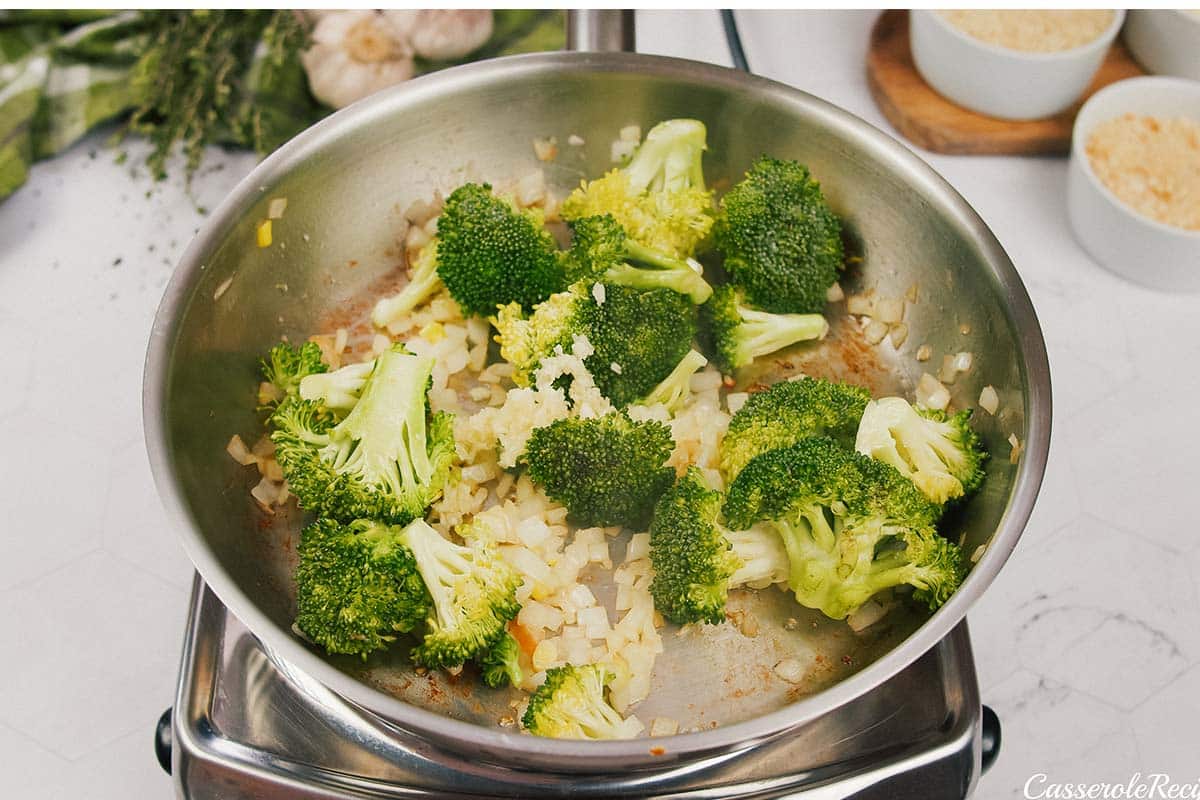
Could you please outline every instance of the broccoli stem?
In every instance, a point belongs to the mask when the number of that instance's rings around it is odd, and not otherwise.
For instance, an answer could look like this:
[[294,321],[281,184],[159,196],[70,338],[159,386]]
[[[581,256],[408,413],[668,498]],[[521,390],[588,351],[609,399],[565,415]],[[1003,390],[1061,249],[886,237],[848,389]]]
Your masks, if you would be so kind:
[[822,338],[828,331],[828,323],[821,314],[775,314],[740,306],[738,310],[743,320],[736,333],[737,339],[733,366],[738,367],[751,363],[756,358],[779,350],[801,341]]
[[782,540],[776,532],[766,528],[757,526],[743,531],[724,531],[734,553],[741,561],[742,565],[729,578],[727,587],[731,589],[746,586],[752,588],[763,588],[773,584],[786,582],[789,576],[790,568],[787,552]]
[[462,549],[450,542],[424,523],[413,523],[406,531],[406,543],[414,554],[418,570],[433,600],[433,609],[438,625],[444,628],[453,627],[458,620],[458,611],[450,600],[456,585],[460,579],[471,574],[474,565],[462,555]]
[[604,281],[643,290],[666,289],[685,295],[696,305],[703,304],[712,295],[713,289],[705,280],[685,263],[680,262],[677,266],[666,268],[658,268],[644,269],[625,263],[609,268],[604,274]]
[[679,408],[690,394],[690,380],[692,375],[707,365],[708,359],[693,348],[686,354],[668,376],[644,398],[642,405],[650,406],[660,404],[673,413]]
[[385,328],[425,302],[445,286],[438,273],[436,255],[437,243],[435,239],[426,246],[413,264],[409,282],[398,294],[378,300],[372,311],[372,322],[376,327]]
[[624,249],[626,258],[639,264],[663,270],[674,270],[684,268],[699,272],[693,264],[699,264],[690,259],[686,261],[674,258],[656,249],[645,246],[627,237],[624,242]]

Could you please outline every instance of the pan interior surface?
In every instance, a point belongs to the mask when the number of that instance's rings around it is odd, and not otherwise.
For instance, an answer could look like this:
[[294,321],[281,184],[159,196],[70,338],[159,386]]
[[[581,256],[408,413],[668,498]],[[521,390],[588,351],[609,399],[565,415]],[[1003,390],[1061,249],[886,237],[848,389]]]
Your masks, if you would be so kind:
[[[1010,464],[1008,435],[1027,441],[1030,415],[1028,337],[1012,313],[1013,298],[1028,303],[1014,276],[996,267],[994,239],[954,193],[894,143],[838,110],[794,90],[719,69],[642,56],[553,56],[519,58],[424,79],[333,116],[268,159],[231,197],[184,257],[157,324],[147,380],[160,382],[157,408],[161,440],[157,471],[190,521],[185,543],[210,585],[278,656],[320,676],[331,687],[411,730],[437,736],[422,709],[490,729],[498,758],[530,740],[497,730],[498,720],[513,718],[516,693],[487,690],[470,675],[415,674],[401,645],[368,660],[324,656],[293,636],[295,546],[302,519],[298,511],[267,517],[248,494],[258,475],[235,464],[224,450],[233,433],[252,443],[263,431],[256,399],[259,357],[283,336],[295,341],[341,326],[362,327],[375,291],[399,281],[405,209],[471,179],[504,184],[538,168],[558,195],[612,168],[610,146],[621,128],[676,117],[696,117],[708,126],[705,178],[718,189],[733,183],[759,154],[798,159],[809,166],[845,223],[848,241],[863,263],[843,283],[847,295],[870,290],[883,297],[917,296],[907,309],[908,336],[899,348],[867,345],[840,303],[828,309],[833,331],[827,342],[790,351],[762,366],[764,382],[795,372],[846,379],[910,398],[921,372],[936,372],[942,353],[972,352],[973,368],[949,387],[956,407],[975,407],[984,385],[996,387],[1001,410],[973,419],[992,455],[984,488],[952,522],[968,557],[1000,530],[1005,540],[979,562],[993,574],[1015,542],[1029,508],[1011,509],[1024,473],[1041,466]],[[728,624],[683,632],[667,626],[650,698],[633,710],[641,720],[669,716],[683,729],[727,729],[730,735],[766,736],[789,724],[780,712],[872,665],[941,619],[931,643],[951,629],[971,598],[934,616],[901,610],[860,634],[798,606],[783,591],[734,592],[729,608],[752,621],[752,638]],[[257,248],[254,233],[272,198],[287,198],[286,214],[273,222],[273,246]],[[559,157],[545,164],[536,159],[531,141],[552,136],[559,142]],[[787,658],[806,666],[804,681],[789,684],[773,668]],[[772,714],[771,731],[736,726]],[[981,592],[988,575],[960,588],[960,594]],[[915,353],[926,344],[936,360],[918,363]],[[612,545],[614,563],[624,554],[620,543]],[[584,138],[583,146],[566,145],[572,134]],[[592,586],[605,600],[603,580]]]

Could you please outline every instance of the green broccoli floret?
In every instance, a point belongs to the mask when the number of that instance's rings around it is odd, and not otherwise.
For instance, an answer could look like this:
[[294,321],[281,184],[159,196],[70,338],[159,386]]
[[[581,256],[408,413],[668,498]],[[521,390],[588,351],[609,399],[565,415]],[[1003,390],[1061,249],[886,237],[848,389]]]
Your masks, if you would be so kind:
[[706,147],[706,127],[698,120],[676,119],[663,122],[651,129],[627,166],[592,181],[585,181],[562,204],[562,216],[570,220],[609,214],[639,243],[679,258],[691,257],[708,236],[713,224],[712,193],[705,188],[701,157]]
[[733,415],[720,448],[720,466],[727,483],[732,482],[744,465],[760,453],[788,446],[812,436],[828,436],[850,447],[870,397],[866,388],[814,378],[806,378],[801,380],[777,382],[764,391],[751,395],[746,404]]
[[727,375],[761,357],[802,341],[823,338],[828,331],[828,323],[820,313],[800,314],[771,313],[753,308],[745,304],[742,292],[732,285],[724,285],[717,288],[711,298],[700,309],[704,341],[717,366]]
[[483,655],[505,635],[507,623],[521,610],[515,594],[522,581],[521,576],[501,558],[496,548],[488,542],[474,541],[468,546],[457,545],[445,538],[421,519],[416,519],[403,530],[402,539],[414,556],[417,568],[432,599],[432,607],[426,621],[426,632],[420,645],[413,650],[412,657],[417,664],[430,668],[454,667]]
[[545,488],[547,495],[567,508],[573,521],[582,526],[624,526],[640,528],[648,521],[658,498],[673,481],[674,469],[665,465],[674,447],[670,429],[658,421],[635,422],[623,413],[615,412],[598,418],[569,417],[534,430],[528,441],[525,457],[533,480]]
[[724,195],[714,232],[716,247],[724,256],[724,266],[733,283],[742,288],[751,305],[775,313],[817,313],[825,306],[827,292],[844,264],[840,221],[825,201],[818,183],[799,162],[763,157],[756,161],[744,179]]
[[914,596],[935,609],[951,595],[962,579],[961,554],[956,546],[937,535],[934,524],[939,509],[893,468],[843,447],[830,438],[808,438],[793,446],[766,452],[749,462],[730,486],[723,509],[733,527],[747,527],[760,520],[769,523],[781,536],[791,564],[788,585],[801,605],[819,610],[835,620],[845,618],[879,591],[905,585],[915,588]]
[[372,321],[375,326],[385,328],[427,301],[444,286],[438,271],[438,243],[436,237],[423,248],[411,266],[409,281],[401,291],[395,295],[379,299],[372,311]]
[[640,404],[645,406],[662,405],[673,414],[683,405],[691,393],[690,382],[693,375],[707,365],[707,360],[701,353],[691,349],[680,361],[672,372],[641,400]]
[[266,357],[260,362],[261,370],[265,380],[274,386],[276,397],[260,396],[260,402],[267,407],[297,396],[302,379],[307,376],[326,372],[328,367],[322,360],[320,347],[315,342],[306,342],[298,348],[282,341],[271,349]]
[[485,684],[493,688],[500,688],[506,685],[520,686],[526,676],[520,662],[520,646],[511,634],[506,632],[480,659],[481,676]]
[[320,400],[297,400],[281,405],[271,417],[276,456],[291,489],[303,507],[320,515],[347,522],[363,517],[401,525],[421,516],[443,489],[455,457],[451,416],[441,413],[428,417],[426,396],[434,359],[409,354],[401,345],[395,345],[375,360],[356,401],[340,422]]
[[603,665],[592,664],[580,666],[568,665],[547,669],[545,682],[532,695],[522,719],[522,724],[526,731],[537,736],[594,740],[632,738],[640,733],[642,726],[635,719],[625,720],[610,704],[605,696],[605,688],[616,676]]
[[407,633],[422,625],[429,610],[430,600],[411,552],[402,542],[401,529],[370,520],[357,520],[345,525],[328,519],[320,519],[302,530],[298,550],[299,561],[296,573],[298,609],[296,623],[302,633],[331,653],[363,655],[384,648],[400,634]]
[[554,237],[544,228],[542,212],[535,209],[518,210],[510,201],[493,196],[490,185],[468,183],[458,188],[448,197],[438,223],[437,272],[451,294],[467,314],[493,315],[499,306],[516,303],[527,311],[566,286]]
[[681,624],[698,622],[719,623],[725,619],[726,598],[730,589],[745,585],[757,588],[788,580],[790,566],[782,542],[774,531],[759,526],[743,531],[729,531],[720,520],[721,494],[708,486],[698,468],[692,467],[658,501],[650,528],[650,558],[655,573],[650,588],[656,608],[669,620]]
[[984,478],[984,464],[987,455],[978,436],[969,425],[971,410],[965,410],[952,416],[938,410],[913,407],[900,397],[878,399],[867,404],[858,429],[855,450],[890,465],[912,480],[929,499],[939,504],[969,495],[979,488]]
[[703,278],[701,265],[693,259],[681,260],[634,241],[610,214],[573,220],[570,224],[573,234],[572,246],[561,255],[568,282],[582,280],[597,281],[643,289],[669,289],[688,296],[695,304],[702,304],[711,296],[713,289]]
[[599,389],[613,404],[621,408],[646,396],[671,373],[690,348],[696,331],[696,309],[685,296],[664,289],[644,291],[622,286],[579,282],[537,306],[532,315],[525,317],[516,303],[501,309],[494,321],[502,357],[514,366],[514,381],[520,386],[528,386],[539,364],[559,346],[569,351],[576,336],[586,337],[594,351],[583,360]]

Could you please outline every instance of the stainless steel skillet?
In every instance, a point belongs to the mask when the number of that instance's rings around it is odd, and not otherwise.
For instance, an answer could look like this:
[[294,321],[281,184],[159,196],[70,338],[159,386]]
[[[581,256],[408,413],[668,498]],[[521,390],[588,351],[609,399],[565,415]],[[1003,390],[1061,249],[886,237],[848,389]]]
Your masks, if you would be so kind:
[[[608,772],[653,767],[731,752],[779,735],[837,708],[894,675],[948,633],[990,583],[1014,547],[1032,508],[1045,465],[1050,425],[1049,369],[1037,319],[1013,266],[986,226],[957,193],[912,153],[860,120],[807,94],[761,78],[693,62],[620,53],[562,53],[502,59],[458,68],[412,82],[339,112],[278,150],[234,190],[191,244],[166,291],[151,338],[144,392],[145,425],[152,466],[170,521],[205,580],[278,659],[411,734],[490,762],[565,772]],[[866,346],[843,319],[827,346],[794,352],[777,370],[847,375],[882,391],[909,393],[926,368],[913,354],[924,343],[935,353],[971,351],[975,366],[951,387],[956,405],[974,407],[983,385],[997,387],[1002,412],[977,418],[992,458],[985,488],[955,521],[968,554],[988,545],[957,595],[930,619],[900,614],[862,636],[803,612],[777,591],[742,595],[733,601],[756,620],[760,634],[750,639],[723,627],[680,638],[667,631],[651,698],[636,711],[640,717],[669,716],[699,731],[665,738],[596,743],[535,739],[495,725],[511,713],[512,696],[409,670],[401,649],[369,662],[328,658],[292,635],[294,541],[300,519],[265,520],[247,493],[252,480],[224,454],[231,433],[253,438],[261,425],[255,411],[256,359],[283,334],[294,338],[361,318],[373,285],[396,268],[403,209],[474,176],[502,182],[544,165],[548,181],[560,191],[609,167],[609,145],[621,127],[678,116],[701,118],[710,128],[706,175],[713,184],[736,179],[760,152],[800,159],[816,173],[864,260],[845,288],[899,297],[915,285],[920,299],[908,309],[909,337],[899,349]],[[274,246],[257,249],[254,230],[272,197],[287,197],[287,213],[274,226]],[[534,137],[585,138],[548,166],[536,162],[530,143]],[[791,653],[811,661],[810,678],[799,687],[778,680],[769,667]],[[1008,461],[1010,433],[1024,446],[1017,464]]]

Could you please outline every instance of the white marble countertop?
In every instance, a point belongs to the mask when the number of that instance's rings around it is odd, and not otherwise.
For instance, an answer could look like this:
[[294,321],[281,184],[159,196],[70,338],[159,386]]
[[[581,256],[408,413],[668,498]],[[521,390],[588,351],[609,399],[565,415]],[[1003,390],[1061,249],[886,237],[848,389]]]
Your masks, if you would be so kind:
[[[252,156],[212,152],[189,197],[177,179],[160,185],[115,163],[100,134],[35,169],[29,183],[0,208],[0,340],[9,343],[0,409],[8,443],[0,467],[5,555],[0,560],[0,605],[6,651],[0,665],[0,740],[6,797],[168,798],[171,786],[151,755],[152,725],[172,698],[191,567],[165,527],[144,454],[140,420],[141,367],[152,315],[175,260],[202,221],[195,205],[213,206],[254,163]],[[1044,772],[1049,783],[1127,782],[1136,773],[1166,772],[1183,784],[1200,778],[1200,605],[1196,593],[1200,556],[1192,503],[1200,429],[1190,418],[1200,385],[1200,317],[1193,297],[1155,293],[1124,282],[1097,267],[1070,236],[1063,204],[1065,161],[1057,158],[949,157],[921,153],[985,218],[1016,263],[1037,308],[1049,347],[1056,398],[1053,443],[1042,497],[1015,556],[970,616],[985,702],[997,709],[1005,729],[1001,758],[977,788],[979,798],[1020,797],[1027,778]],[[868,95],[863,65],[871,12],[739,13],[752,69],[817,94],[890,131]],[[657,12],[640,15],[640,50],[729,63],[716,12]],[[134,144],[129,164],[139,163],[140,145]]]

